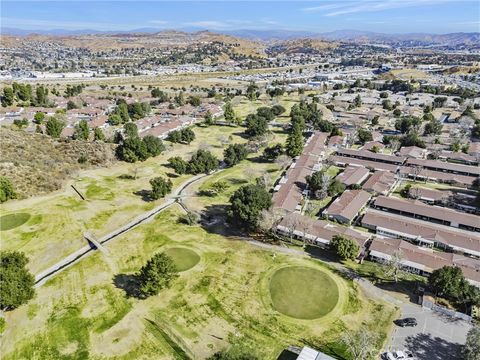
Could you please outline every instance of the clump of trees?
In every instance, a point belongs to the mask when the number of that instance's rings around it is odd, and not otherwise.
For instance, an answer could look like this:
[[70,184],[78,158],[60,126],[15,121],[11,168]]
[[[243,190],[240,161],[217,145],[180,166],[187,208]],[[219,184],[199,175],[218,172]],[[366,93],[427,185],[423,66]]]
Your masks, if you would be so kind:
[[371,141],[373,141],[373,136],[371,132],[367,130],[363,129],[359,129],[357,133],[358,141],[359,143],[363,145],[368,142]]
[[0,203],[2,203],[8,200],[17,198],[17,194],[12,183],[8,178],[4,176],[0,176]]
[[168,160],[168,165],[173,168],[176,173],[180,175],[185,173],[196,174],[204,173],[208,174],[215,170],[219,168],[219,161],[210,151],[201,149],[194,153],[191,158],[188,162],[179,157],[173,157]]
[[342,260],[355,260],[358,255],[360,251],[360,246],[353,239],[343,236],[339,235],[335,235],[330,242],[330,246],[335,252]]
[[159,103],[167,102],[169,99],[169,98],[168,94],[158,88],[153,88],[151,91],[151,96],[157,98]]
[[126,123],[131,120],[135,121],[140,119],[144,117],[151,112],[151,105],[147,102],[141,102],[143,103],[136,102],[128,105],[124,99],[118,99],[115,108],[109,116],[109,122],[113,125],[117,125]]
[[35,293],[33,286],[35,282],[34,276],[29,271],[26,267],[28,263],[28,259],[23,253],[15,251],[2,251],[0,254],[0,308],[5,311],[14,309],[24,304],[34,297]]
[[152,187],[152,189],[150,193],[150,197],[154,200],[160,199],[166,195],[171,192],[173,184],[172,183],[170,179],[165,179],[161,177],[157,177],[150,180],[150,184]]
[[239,163],[243,160],[247,158],[248,152],[246,145],[242,144],[230,144],[224,151],[224,160],[225,164],[229,167],[233,166]]
[[139,283],[140,292],[142,297],[146,297],[158,294],[162,289],[170,287],[172,282],[178,277],[177,269],[172,259],[164,253],[157,253],[150,259],[147,262],[140,270],[137,275]]
[[339,181],[328,176],[324,170],[315,172],[311,175],[306,175],[306,181],[312,194],[319,199],[323,199],[327,196],[335,196],[345,190],[345,186]]
[[473,304],[480,305],[480,290],[468,282],[463,275],[462,269],[456,266],[446,266],[433,271],[428,278],[428,283],[434,292],[438,295],[454,302],[459,306],[463,305],[466,309]]
[[246,126],[245,134],[250,137],[255,137],[265,135],[268,130],[268,122],[267,118],[264,117],[257,114],[249,114],[246,118],[245,120]]
[[49,106],[51,105],[48,100],[48,88],[42,85],[38,85],[35,90],[35,96],[33,93],[33,87],[29,84],[22,84],[13,82],[12,86],[4,86],[1,98],[1,103],[3,107],[12,106],[16,103],[25,106]]
[[236,222],[248,230],[254,230],[257,228],[259,217],[263,209],[264,210],[270,208],[272,203],[271,196],[263,186],[250,184],[241,187],[230,197],[230,208],[228,214],[231,222]]
[[119,158],[127,162],[131,162],[144,161],[150,157],[158,156],[160,154],[165,150],[163,143],[160,139],[152,135],[147,135],[142,139],[139,137],[136,125],[132,123],[126,123],[124,129],[124,134],[125,138],[121,137],[119,141],[120,145],[117,149],[117,154]]
[[174,143],[180,143],[189,144],[195,139],[195,135],[194,131],[190,128],[185,128],[183,129],[171,131],[168,135],[167,140]]
[[421,119],[417,117],[413,116],[405,116],[396,120],[395,125],[395,129],[400,131],[400,132],[404,134],[409,132],[410,130],[415,129],[419,127],[421,123]]

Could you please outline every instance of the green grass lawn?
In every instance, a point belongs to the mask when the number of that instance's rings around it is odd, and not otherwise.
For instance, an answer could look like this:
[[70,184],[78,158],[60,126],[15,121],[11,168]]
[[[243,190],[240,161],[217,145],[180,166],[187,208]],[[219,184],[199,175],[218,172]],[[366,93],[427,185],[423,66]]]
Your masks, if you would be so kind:
[[28,221],[30,219],[31,215],[28,213],[14,213],[10,214],[4,215],[0,217],[0,231],[4,231],[13,229],[18,227],[22,225]]
[[[235,240],[206,231],[199,226],[190,226],[176,222],[182,211],[175,207],[160,214],[151,221],[142,225],[106,244],[110,255],[97,252],[74,265],[39,288],[35,297],[28,304],[6,314],[7,327],[0,342],[0,351],[4,360],[23,359],[140,359],[206,358],[230,344],[247,344],[259,349],[260,359],[274,359],[289,345],[301,346],[307,343],[328,352],[333,349],[349,360],[338,344],[343,329],[367,328],[385,337],[396,311],[392,305],[367,298],[351,281],[343,279],[322,264],[309,258],[265,251],[240,240]],[[171,288],[162,290],[158,295],[142,300],[127,297],[125,291],[113,282],[116,276],[136,273],[154,253],[166,251],[173,248],[189,249],[197,254],[202,260],[187,272],[182,272]],[[317,314],[328,311],[334,300],[320,294],[327,283],[329,288],[336,288],[328,282],[333,280],[337,287],[338,303],[329,313],[317,319],[309,320],[293,319],[276,311],[272,304],[269,288],[271,277],[284,267],[288,269],[306,269],[307,272],[278,274],[286,277],[294,289],[283,293],[297,296],[299,305],[309,300],[322,302],[324,307]]]
[[199,263],[200,257],[197,253],[192,250],[186,248],[174,247],[175,248],[170,248],[165,251],[165,254],[172,258],[176,266],[178,272],[182,272],[188,270],[192,268]]
[[339,290],[335,282],[327,272],[307,267],[285,267],[276,271],[272,277],[269,288],[274,308],[278,311],[288,316],[300,319],[315,319],[323,316],[329,313],[336,305],[339,299]]

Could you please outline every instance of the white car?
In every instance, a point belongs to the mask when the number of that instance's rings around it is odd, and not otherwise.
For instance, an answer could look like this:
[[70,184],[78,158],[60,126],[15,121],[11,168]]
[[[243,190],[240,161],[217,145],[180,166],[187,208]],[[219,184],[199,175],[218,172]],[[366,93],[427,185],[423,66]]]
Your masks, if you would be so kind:
[[385,360],[414,360],[413,354],[407,350],[399,351],[401,350],[397,351],[391,352],[386,352],[382,354],[382,358]]

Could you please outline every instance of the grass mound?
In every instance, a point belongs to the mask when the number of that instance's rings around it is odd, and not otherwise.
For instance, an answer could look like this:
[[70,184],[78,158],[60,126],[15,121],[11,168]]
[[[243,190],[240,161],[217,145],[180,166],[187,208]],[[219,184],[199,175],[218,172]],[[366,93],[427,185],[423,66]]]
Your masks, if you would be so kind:
[[0,231],[3,231],[13,229],[22,225],[28,221],[30,219],[31,215],[28,213],[11,213],[13,214],[8,214],[0,217]]
[[181,272],[188,270],[194,267],[200,260],[200,256],[195,252],[189,249],[185,248],[181,248],[177,247],[178,248],[172,248],[165,250],[165,254],[172,258],[176,266],[178,271]]
[[327,272],[308,267],[296,266],[292,266],[279,269],[273,275],[270,281],[269,289],[273,305],[275,309],[285,315],[300,319],[317,319],[329,313],[337,304],[339,297],[339,290],[336,283]]

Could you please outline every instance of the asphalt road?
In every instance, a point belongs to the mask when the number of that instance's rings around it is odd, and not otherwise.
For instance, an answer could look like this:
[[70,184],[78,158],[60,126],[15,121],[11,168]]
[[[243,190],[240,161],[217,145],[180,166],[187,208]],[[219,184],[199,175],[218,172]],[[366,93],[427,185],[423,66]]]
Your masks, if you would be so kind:
[[418,326],[414,327],[400,327],[395,325],[387,347],[388,351],[409,349],[414,355],[417,360],[461,360],[461,347],[465,343],[467,333],[471,327],[470,323],[459,319],[455,319],[411,303],[402,303],[401,307],[402,317],[413,317],[417,319]]

